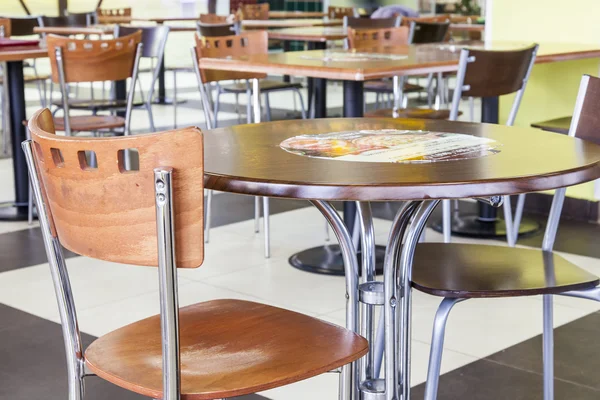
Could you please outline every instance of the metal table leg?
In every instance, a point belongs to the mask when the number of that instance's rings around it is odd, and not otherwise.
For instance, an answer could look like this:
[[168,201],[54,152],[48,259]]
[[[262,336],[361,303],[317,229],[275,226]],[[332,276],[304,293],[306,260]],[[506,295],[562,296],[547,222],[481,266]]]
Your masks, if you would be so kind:
[[23,62],[20,61],[7,62],[7,69],[6,74],[8,89],[8,99],[10,106],[10,118],[11,138],[15,200],[14,202],[6,203],[0,206],[0,220],[9,220],[16,221],[27,220],[28,216],[29,183],[27,166],[24,154],[21,148],[21,144],[26,138],[26,129],[22,122],[26,120],[26,110],[24,89]]
[[[326,245],[304,250],[291,256],[288,262],[294,267],[305,271],[323,274],[336,275],[344,275],[344,264],[342,260],[342,256],[338,245]],[[363,82],[359,81],[344,81],[344,117],[363,117]],[[315,93],[315,117],[321,118],[326,116],[326,79],[314,79],[315,83],[314,87]],[[354,225],[354,217],[356,213],[356,205],[352,202],[344,202],[344,222],[351,232]],[[375,251],[377,273],[383,272],[383,262],[385,250],[383,246],[377,246]],[[360,249],[356,257],[360,256]]]

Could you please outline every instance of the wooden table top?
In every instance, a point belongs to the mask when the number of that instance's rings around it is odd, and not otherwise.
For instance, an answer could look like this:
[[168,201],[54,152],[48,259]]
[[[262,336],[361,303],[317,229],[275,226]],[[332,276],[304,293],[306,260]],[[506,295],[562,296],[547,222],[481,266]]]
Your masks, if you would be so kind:
[[258,20],[245,20],[241,21],[241,26],[245,29],[262,29],[285,28],[300,27],[323,26],[341,26],[344,22],[340,19],[329,20],[319,19],[313,19],[305,18],[303,19],[280,19]]
[[[586,182],[600,177],[600,146],[581,140],[529,128],[506,127],[501,125],[427,120],[357,118],[281,121],[225,127],[204,132],[205,160],[205,187],[235,193],[275,197],[333,200],[365,200],[380,201],[478,197],[539,191]],[[496,140],[500,144],[498,153],[475,158],[427,163],[388,163],[354,162],[306,157],[290,153],[280,148],[280,142],[298,135],[370,129],[404,129],[459,133]]]
[[[298,27],[269,30],[269,39],[286,40],[293,40],[317,42],[324,42],[328,41],[341,40],[347,38],[347,29],[340,26],[326,27],[310,26],[312,27]],[[480,32],[484,30],[484,25],[464,24],[451,24],[450,29],[454,32],[461,32],[478,31]]]
[[35,46],[20,46],[0,47],[0,62],[22,61],[26,59],[31,59],[48,57],[48,52],[47,48],[39,45]]
[[[469,42],[460,44],[434,44],[388,47],[374,49],[372,59],[367,55],[361,58],[353,50],[315,50],[279,53],[223,58],[202,58],[199,65],[204,68],[248,72],[254,72],[313,77],[318,78],[362,81],[402,75],[413,75],[434,72],[457,71],[460,49],[466,45],[496,49],[514,49],[526,47],[531,43],[495,42],[485,45],[481,42]],[[542,63],[600,57],[600,45],[578,44],[561,44],[541,43],[535,63]]]
[[112,34],[114,31],[114,25],[93,25],[95,26],[83,27],[35,27],[34,30],[35,33],[41,33],[63,35],[76,35],[80,34],[89,35],[101,35]]
[[328,14],[324,12],[308,11],[269,11],[269,18],[273,19],[296,18],[320,18],[324,17]]

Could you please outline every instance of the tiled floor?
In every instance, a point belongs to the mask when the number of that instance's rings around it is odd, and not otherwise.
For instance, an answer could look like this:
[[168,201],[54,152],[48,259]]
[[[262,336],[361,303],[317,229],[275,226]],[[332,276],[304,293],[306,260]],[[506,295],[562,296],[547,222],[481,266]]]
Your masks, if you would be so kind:
[[[300,250],[325,243],[324,220],[317,210],[304,201],[272,200],[272,258],[263,259],[263,234],[254,234],[251,197],[216,194],[214,200],[213,228],[210,243],[206,245],[206,261],[200,269],[179,272],[181,305],[218,298],[250,299],[298,311],[339,324],[344,324],[344,278],[311,274],[292,268],[288,263],[289,256]],[[64,354],[54,294],[39,229],[36,224],[0,222],[0,322],[0,399],[64,399],[66,391]],[[451,315],[447,334],[439,399],[541,399],[541,299],[532,298],[473,300],[459,304]],[[68,264],[84,342],[88,343],[96,337],[123,325],[158,312],[157,270],[98,261],[68,253]],[[555,302],[557,398],[596,399],[600,397],[600,387],[596,378],[600,349],[595,343],[600,331],[600,304],[568,298],[557,298]],[[415,398],[422,397],[422,384],[425,380],[432,322],[439,298],[415,292],[412,344],[412,381]],[[600,233],[598,226],[564,221],[556,246],[570,261],[600,275],[600,254],[593,238]],[[333,399],[337,392],[337,374],[327,374],[296,384],[258,394],[271,399]],[[177,81],[190,83],[178,92],[188,102],[179,106],[178,125],[204,125],[193,74],[182,75]],[[91,377],[86,389],[89,399],[125,400],[139,397]],[[395,204],[375,205],[377,242],[384,245]],[[12,175],[10,159],[0,160],[0,201],[12,198]],[[277,120],[296,114],[289,96],[277,93],[271,100]],[[339,115],[342,102],[340,85],[330,84],[328,97],[329,115]],[[155,118],[160,129],[172,129],[172,107],[154,106]],[[238,123],[232,100],[224,98],[221,124]],[[132,128],[139,133],[149,130],[145,111],[135,111]],[[38,108],[36,89],[28,89],[28,113]],[[540,246],[538,235],[522,240],[521,245]],[[428,229],[427,241],[440,241],[440,234]],[[499,245],[503,241],[486,241]]]

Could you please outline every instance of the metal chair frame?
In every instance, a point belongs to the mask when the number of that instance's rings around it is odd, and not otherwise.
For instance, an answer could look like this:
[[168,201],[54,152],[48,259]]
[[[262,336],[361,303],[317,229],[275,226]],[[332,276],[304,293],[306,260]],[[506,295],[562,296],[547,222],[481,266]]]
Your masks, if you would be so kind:
[[[137,82],[144,107],[147,111],[152,132],[156,131],[152,107],[152,101],[155,89],[155,87],[159,77],[161,65],[161,60],[163,59],[166,47],[167,40],[170,32],[169,27],[165,25],[160,25],[155,27],[138,27],[142,30],[148,29],[163,30],[166,32],[160,40],[156,52],[151,52],[148,46],[143,46],[140,58],[148,58],[156,62],[152,70],[152,78],[146,98],[144,97],[143,90],[138,74],[137,78]],[[121,27],[120,26],[116,26],[114,36],[118,38]],[[142,44],[143,42],[143,34],[142,36]]]
[[[425,392],[425,400],[436,400],[442,358],[445,330],[448,317],[454,305],[468,299],[464,298],[444,298],[441,303],[436,313],[434,324]],[[545,294],[543,298],[543,400],[554,400],[554,360],[553,317],[553,295]],[[550,211],[542,245],[542,250],[551,254],[554,245],[566,192],[566,188],[559,188],[555,192]],[[568,136],[576,137],[575,133],[579,122],[581,111],[590,77],[585,74],[581,82],[577,98],[573,119]],[[558,295],[581,298],[600,302],[600,286],[591,289],[567,291]],[[511,114],[513,123],[518,104],[513,103]],[[519,102],[522,95],[522,89],[520,92],[514,102]],[[505,204],[508,199],[505,195]]]
[[[451,121],[456,121],[463,91],[470,89],[464,85],[465,76],[467,72],[468,64],[476,61],[474,57],[470,55],[469,49],[462,49],[460,55],[459,66],[449,119]],[[506,124],[508,126],[512,126],[514,122],[536,58],[537,50],[537,44],[520,88],[516,93]],[[505,196],[503,208],[504,211],[507,231],[507,243],[512,247],[515,245],[516,241],[512,224],[512,210],[510,204],[510,196]],[[451,240],[451,223],[452,213],[450,200],[442,200],[443,214],[443,228],[444,242],[449,243]]]
[[[165,400],[178,400],[180,396],[179,326],[178,319],[177,274],[175,263],[173,200],[173,195],[171,183],[172,169],[163,167],[154,170],[157,233],[158,239],[158,268],[159,272],[161,332],[163,344],[163,383]],[[51,224],[42,189],[37,165],[34,159],[32,141],[27,139],[22,145],[25,155],[31,179],[34,197],[37,205],[38,215],[57,299],[67,359],[68,377],[68,400],[82,400],[84,395],[84,378],[93,375],[86,367],[74,300],[64,255],[59,239],[52,235]]]
[[[195,48],[191,48],[190,50],[202,103],[207,129],[213,129],[214,127],[211,115],[211,106],[207,90],[201,76],[198,60]],[[259,81],[258,79],[252,79],[252,89],[250,86],[250,82],[246,81],[247,87],[246,92],[248,96],[247,109],[247,123],[252,123],[252,118],[251,107],[253,107],[254,123],[261,123],[261,111]],[[265,258],[270,258],[270,222],[269,201],[269,197],[262,197],[263,215],[264,245],[264,252]],[[212,190],[208,190],[207,197],[204,234],[206,243],[209,242],[211,223],[211,217],[212,199],[213,195]],[[260,197],[255,195],[255,208],[254,223],[255,233],[258,233],[260,229]],[[217,108],[218,101],[218,97],[215,106]]]
[[[62,98],[62,106],[64,114],[64,120],[65,134],[71,137],[72,133],[69,118],[69,114],[68,91],[67,84],[65,80],[64,64],[64,60],[61,47],[57,47],[55,50],[59,81]],[[131,77],[131,86],[128,91],[126,108],[125,125],[122,132],[126,135],[130,134],[130,128],[131,114],[133,107],[136,83],[138,79],[139,62],[141,55],[143,46],[141,42],[137,45],[133,69]]]

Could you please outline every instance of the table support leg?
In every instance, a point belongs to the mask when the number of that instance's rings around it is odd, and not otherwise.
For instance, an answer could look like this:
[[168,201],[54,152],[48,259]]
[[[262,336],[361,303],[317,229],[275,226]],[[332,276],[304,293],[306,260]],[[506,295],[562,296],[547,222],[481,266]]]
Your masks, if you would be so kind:
[[[455,216],[452,220],[452,233],[461,236],[484,238],[506,237],[506,226],[503,220],[498,217],[498,209],[489,205],[479,202],[479,215],[471,215]],[[499,97],[486,97],[482,99],[482,122],[498,124],[499,120]],[[540,228],[540,224],[528,218],[524,218],[520,225],[518,234],[523,235],[537,232]],[[442,223],[437,221],[431,226],[434,230],[442,232]]]
[[[311,202],[323,214],[337,238],[340,245],[345,272],[346,290],[346,328],[354,332],[359,333],[358,320],[358,262],[356,256],[356,250],[353,245],[352,238],[346,226],[333,206],[327,202],[316,200]],[[358,399],[358,374],[357,361],[342,367],[340,377],[340,398],[344,400]]]
[[7,68],[6,75],[8,87],[8,99],[10,106],[10,121],[12,154],[15,197],[15,202],[0,207],[0,220],[26,220],[27,216],[29,188],[28,170],[24,154],[21,148],[21,144],[26,138],[26,129],[22,122],[26,119],[26,110],[24,88],[23,61],[14,61],[12,62],[7,62]]

